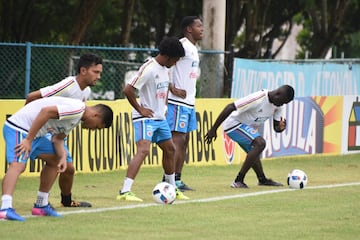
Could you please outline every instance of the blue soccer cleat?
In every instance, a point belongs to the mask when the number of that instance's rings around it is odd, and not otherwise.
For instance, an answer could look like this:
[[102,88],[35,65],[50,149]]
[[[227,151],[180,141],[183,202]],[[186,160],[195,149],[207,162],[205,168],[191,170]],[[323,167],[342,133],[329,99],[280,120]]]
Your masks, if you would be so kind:
[[0,212],[0,219],[12,220],[19,221],[25,221],[25,218],[19,215],[14,211],[16,210],[12,208],[9,208],[5,209],[1,209]]
[[49,204],[45,206],[41,207],[35,204],[32,210],[32,215],[39,216],[47,216],[60,217],[63,215],[61,215],[55,211],[53,207]]

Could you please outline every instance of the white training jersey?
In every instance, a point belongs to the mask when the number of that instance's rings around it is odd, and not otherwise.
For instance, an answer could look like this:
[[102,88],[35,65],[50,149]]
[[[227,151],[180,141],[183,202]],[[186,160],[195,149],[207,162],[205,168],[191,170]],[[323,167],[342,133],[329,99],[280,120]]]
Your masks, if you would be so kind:
[[85,103],[80,100],[63,97],[53,96],[55,97],[51,97],[38,99],[27,104],[22,108],[10,117],[8,119],[6,123],[10,127],[18,130],[19,131],[27,133],[32,125],[33,122],[43,107],[56,106],[58,110],[59,115],[59,119],[49,119],[41,128],[36,135],[36,137],[40,137],[50,133],[56,134],[61,133],[68,135],[74,127],[75,128],[80,122],[82,117],[85,110]]
[[[139,90],[139,96],[140,106],[153,110],[153,117],[150,119],[166,119],[165,115],[167,108],[167,98],[169,83],[169,70],[166,66],[162,66],[154,59],[156,58],[151,58],[140,67],[138,72],[134,77],[128,84]],[[146,118],[148,118],[141,115],[134,109],[132,113],[133,121],[140,120]]]
[[283,117],[285,105],[278,107],[274,104],[270,103],[268,95],[268,90],[262,90],[251,94],[243,98],[238,99],[234,102],[236,110],[231,113],[226,119],[223,123],[223,129],[226,131],[230,130],[235,127],[240,123],[242,123],[254,127],[258,127],[271,117],[279,122],[282,116]]
[[59,96],[63,97],[67,97],[81,100],[84,102],[89,99],[90,93],[91,95],[91,90],[89,86],[82,90],[81,89],[77,81],[75,76],[70,76],[53,85],[42,88],[40,90],[42,97]]
[[185,56],[179,59],[175,65],[171,69],[171,78],[170,80],[176,88],[182,89],[186,90],[186,99],[176,96],[169,92],[169,97],[168,102],[173,104],[186,106],[190,107],[194,107],[195,102],[196,90],[196,82],[198,78],[199,74],[199,56],[197,47],[189,40],[185,37],[180,39],[180,43],[181,42],[185,51]]

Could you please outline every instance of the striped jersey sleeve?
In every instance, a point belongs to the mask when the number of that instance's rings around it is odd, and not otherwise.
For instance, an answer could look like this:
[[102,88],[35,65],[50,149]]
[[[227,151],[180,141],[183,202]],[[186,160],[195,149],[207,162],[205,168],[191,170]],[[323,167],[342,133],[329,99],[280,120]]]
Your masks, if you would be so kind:
[[141,89],[142,87],[146,82],[146,78],[145,76],[151,68],[150,66],[152,65],[154,60],[152,59],[150,59],[141,66],[136,74],[133,79],[132,78],[129,82],[130,85],[137,89]]
[[69,77],[53,85],[45,87],[40,89],[42,96],[42,97],[59,96],[64,96],[68,97],[68,92],[71,92],[71,89],[75,87],[77,85],[75,77]]
[[243,98],[241,98],[235,101],[234,104],[238,111],[239,112],[243,112],[248,110],[249,109],[257,107],[258,103],[262,101],[267,94],[267,92],[265,91],[260,91],[251,94]]

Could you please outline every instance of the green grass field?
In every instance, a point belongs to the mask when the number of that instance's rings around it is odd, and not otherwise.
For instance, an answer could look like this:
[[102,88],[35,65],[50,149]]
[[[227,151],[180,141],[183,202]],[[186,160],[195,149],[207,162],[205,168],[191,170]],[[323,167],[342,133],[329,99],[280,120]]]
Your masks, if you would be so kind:
[[51,192],[50,201],[57,210],[65,215],[61,218],[43,217],[30,217],[31,209],[36,197],[39,177],[20,177],[14,196],[14,208],[21,214],[27,217],[26,222],[0,221],[0,239],[108,239],[255,239],[268,240],[279,239],[331,239],[360,239],[360,154],[340,156],[311,156],[273,159],[262,161],[267,176],[285,184],[288,171],[297,168],[304,170],[307,174],[309,179],[307,187],[302,190],[289,190],[287,186],[281,187],[258,187],[255,175],[251,170],[245,180],[250,189],[233,189],[229,187],[241,166],[237,165],[200,167],[185,166],[183,174],[185,182],[197,190],[185,193],[192,199],[188,201],[177,201],[172,205],[158,205],[153,202],[151,194],[152,189],[162,176],[162,169],[158,167],[154,168],[142,167],[132,190],[140,197],[144,199],[143,203],[120,202],[115,200],[118,190],[122,185],[125,174],[125,170],[93,174],[76,174],[73,190],[73,199],[90,201],[94,206],[88,209],[74,208],[68,209],[60,208],[59,188],[56,184]]

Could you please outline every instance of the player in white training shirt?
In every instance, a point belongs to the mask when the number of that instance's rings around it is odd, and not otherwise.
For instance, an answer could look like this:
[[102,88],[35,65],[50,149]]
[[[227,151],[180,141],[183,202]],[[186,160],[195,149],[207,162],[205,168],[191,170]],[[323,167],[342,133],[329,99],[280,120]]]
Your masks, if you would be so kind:
[[[156,143],[163,150],[163,158],[162,163],[164,171],[165,181],[171,183],[175,188],[175,171],[174,152],[175,148],[171,138],[171,132],[165,117],[169,82],[169,73],[168,69],[178,61],[180,57],[184,56],[184,50],[178,39],[174,38],[166,38],[159,44],[159,53],[156,57],[149,60],[141,66],[138,72],[135,76],[125,87],[123,91],[129,102],[134,107],[132,118],[133,123],[135,140],[137,149],[136,153],[129,164],[124,182],[117,198],[118,200],[133,201],[142,201],[142,199],[137,197],[131,190],[135,178],[144,160],[149,153],[151,143]],[[177,199],[187,199],[187,197],[177,190]],[[136,88],[139,92],[139,102],[137,101],[135,93]]]
[[274,130],[279,133],[286,129],[286,122],[283,109],[285,105],[294,99],[294,89],[288,85],[284,85],[272,91],[263,90],[256,92],[227,105],[220,114],[211,128],[205,136],[205,140],[209,145],[213,139],[216,139],[216,130],[223,121],[223,129],[229,137],[240,145],[240,146],[247,154],[246,158],[235,180],[231,185],[232,188],[248,188],[244,181],[245,176],[251,167],[258,177],[258,185],[271,186],[282,186],[282,184],[274,181],[265,176],[260,158],[260,156],[266,145],[265,139],[259,135],[257,128],[262,125],[268,119],[272,117]]
[[[103,67],[102,64],[102,58],[92,53],[86,53],[81,56],[78,62],[76,72],[77,70],[77,76],[70,76],[53,85],[45,87],[31,93],[27,96],[26,103],[28,103],[36,99],[47,97],[56,96],[68,97],[85,101],[89,99],[91,92],[90,86],[95,86],[97,81],[100,79]],[[69,152],[66,143],[65,148],[68,153],[66,171],[59,175],[59,185],[61,192],[61,204],[65,207],[91,207],[90,203],[82,201],[78,201],[72,200],[72,190],[75,168],[73,164],[73,160]]]
[[183,36],[180,40],[185,50],[185,56],[180,59],[175,66],[171,67],[171,80],[169,97],[168,102],[168,107],[167,120],[172,133],[172,138],[176,148],[175,153],[175,160],[176,164],[175,177],[177,187],[181,190],[193,190],[181,180],[181,175],[186,156],[186,153],[189,141],[189,136],[190,132],[197,129],[196,113],[195,109],[196,83],[199,73],[199,55],[196,43],[202,39],[203,29],[202,22],[198,16],[188,16],[183,18],[181,26],[183,34]]
[[16,213],[12,205],[12,198],[19,175],[24,171],[28,158],[33,159],[38,158],[45,159],[46,163],[43,167],[37,200],[32,210],[32,215],[45,216],[60,216],[52,207],[48,201],[49,192],[57,176],[58,172],[64,172],[66,169],[66,163],[67,153],[64,147],[64,140],[71,130],[81,123],[82,128],[87,129],[96,129],[107,128],[111,126],[113,117],[113,112],[108,106],[101,104],[89,107],[85,106],[85,103],[79,100],[60,97],[51,97],[36,100],[26,105],[21,109],[6,120],[3,128],[6,145],[6,159],[9,166],[2,182],[2,203],[0,211],[0,219],[23,221],[26,219]]

